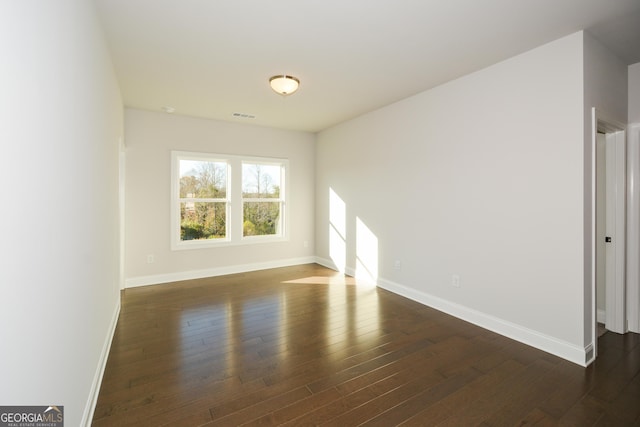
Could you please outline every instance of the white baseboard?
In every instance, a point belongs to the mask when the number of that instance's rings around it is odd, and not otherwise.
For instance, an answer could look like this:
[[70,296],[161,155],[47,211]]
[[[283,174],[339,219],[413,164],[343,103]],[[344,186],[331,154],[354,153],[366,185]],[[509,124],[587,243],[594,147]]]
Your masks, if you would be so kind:
[[100,357],[97,369],[94,376],[88,401],[87,401],[80,426],[91,426],[94,413],[98,398],[99,393],[111,346],[115,332],[120,311],[120,298],[118,294],[117,304],[115,308],[109,329],[103,347]]
[[356,277],[356,270],[350,267],[346,267],[342,269],[337,266],[333,261],[325,258],[319,257],[315,257],[314,262],[318,264],[333,270],[341,272],[349,276]]
[[[583,348],[511,322],[493,316],[402,285],[379,277],[377,283],[379,287],[451,315],[491,331],[547,352],[582,366],[586,366],[593,361],[593,342]],[[316,256],[316,262],[328,268],[340,271],[333,261]],[[355,270],[347,267],[344,272],[354,276]],[[598,319],[605,314],[598,312]]]
[[585,363],[581,366],[587,366],[591,364],[595,359],[595,348],[593,344],[589,344],[585,349]]
[[441,311],[491,331],[539,349],[582,366],[586,366],[590,361],[586,359],[589,355],[589,346],[583,348],[522,326],[464,306],[384,279],[378,279],[378,286],[384,289],[400,295]]
[[339,269],[336,264],[332,261],[321,257],[315,257],[315,262],[318,264],[330,269],[337,271],[339,271]]
[[125,282],[125,287],[130,288],[179,281],[197,279],[232,274],[242,273],[260,270],[292,266],[317,262],[315,257],[305,257],[249,264],[245,264],[197,270],[179,272],[129,278]]

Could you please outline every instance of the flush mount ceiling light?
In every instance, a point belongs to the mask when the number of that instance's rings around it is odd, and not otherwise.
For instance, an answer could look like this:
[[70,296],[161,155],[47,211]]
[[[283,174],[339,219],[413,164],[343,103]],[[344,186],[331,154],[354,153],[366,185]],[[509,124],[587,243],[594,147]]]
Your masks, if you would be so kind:
[[288,75],[277,75],[270,78],[269,81],[271,88],[277,93],[281,95],[285,96],[289,95],[293,93],[298,89],[300,81],[295,77]]

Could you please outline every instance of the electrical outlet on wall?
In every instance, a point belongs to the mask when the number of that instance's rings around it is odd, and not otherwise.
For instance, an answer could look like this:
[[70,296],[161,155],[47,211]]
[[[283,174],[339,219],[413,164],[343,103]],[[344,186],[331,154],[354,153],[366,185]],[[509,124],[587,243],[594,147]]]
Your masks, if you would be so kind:
[[459,288],[460,286],[460,276],[456,274],[453,274],[451,278],[451,285],[454,287]]
[[155,261],[154,255],[153,254],[149,254],[148,256],[147,254],[147,263],[149,264],[153,264]]
[[393,265],[393,269],[397,271],[400,271],[402,267],[402,262],[399,260],[395,260]]

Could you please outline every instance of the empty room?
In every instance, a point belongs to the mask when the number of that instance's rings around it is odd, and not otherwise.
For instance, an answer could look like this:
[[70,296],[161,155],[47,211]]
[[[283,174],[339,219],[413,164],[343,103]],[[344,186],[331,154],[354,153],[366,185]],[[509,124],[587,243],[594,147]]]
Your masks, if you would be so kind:
[[640,425],[640,0],[333,1],[311,2],[240,0],[9,0],[0,2],[0,96],[3,179],[0,357],[0,426],[40,421],[59,426],[216,426],[271,425],[383,426]]

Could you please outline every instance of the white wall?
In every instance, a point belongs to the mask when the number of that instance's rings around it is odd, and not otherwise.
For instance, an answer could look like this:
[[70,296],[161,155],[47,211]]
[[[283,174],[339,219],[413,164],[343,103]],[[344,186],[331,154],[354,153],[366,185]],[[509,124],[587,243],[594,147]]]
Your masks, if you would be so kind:
[[0,405],[64,405],[67,426],[77,426],[89,418],[115,315],[119,306],[118,275],[118,139],[122,134],[122,111],[119,91],[92,2],[81,0],[61,0],[53,2],[23,0],[0,2],[0,51],[3,57],[0,72],[0,139],[2,146],[0,178],[4,186],[0,225],[0,251],[2,255],[0,311]]
[[627,260],[629,264],[627,272],[627,289],[629,324],[630,330],[636,333],[640,332],[640,211],[640,62],[628,67],[628,120],[629,126],[627,130],[628,180],[627,186],[628,192],[628,215],[627,219],[628,247]]
[[[626,123],[628,106],[627,100],[628,96],[628,67],[624,62],[588,33],[584,32],[584,39],[585,119],[591,117],[591,107],[595,107],[604,112],[610,117],[622,123]],[[591,140],[591,121],[585,120],[585,128],[589,126],[589,132],[585,135],[585,139],[589,139],[589,145]]]
[[640,63],[636,63],[628,67],[628,123],[640,123]]
[[[125,271],[128,286],[156,283],[193,277],[199,277],[249,269],[312,261],[314,253],[314,166],[315,136],[309,133],[278,130],[255,126],[128,109],[125,114],[126,132],[126,214]],[[202,249],[172,251],[170,247],[170,175],[172,150],[289,158],[290,212],[290,238],[288,242],[281,242]],[[147,263],[147,255],[154,255],[154,264]]]
[[[584,236],[583,33],[576,33],[459,79],[321,132],[317,140],[316,225],[317,255],[338,265],[345,258],[347,270],[356,270],[359,261],[372,266],[381,285],[580,363],[584,363]],[[369,247],[378,247],[373,255],[357,240],[364,234]],[[451,286],[453,274],[460,275],[460,288]],[[343,201],[337,201],[329,202],[331,190]],[[401,262],[400,270],[393,268],[396,260]]]

